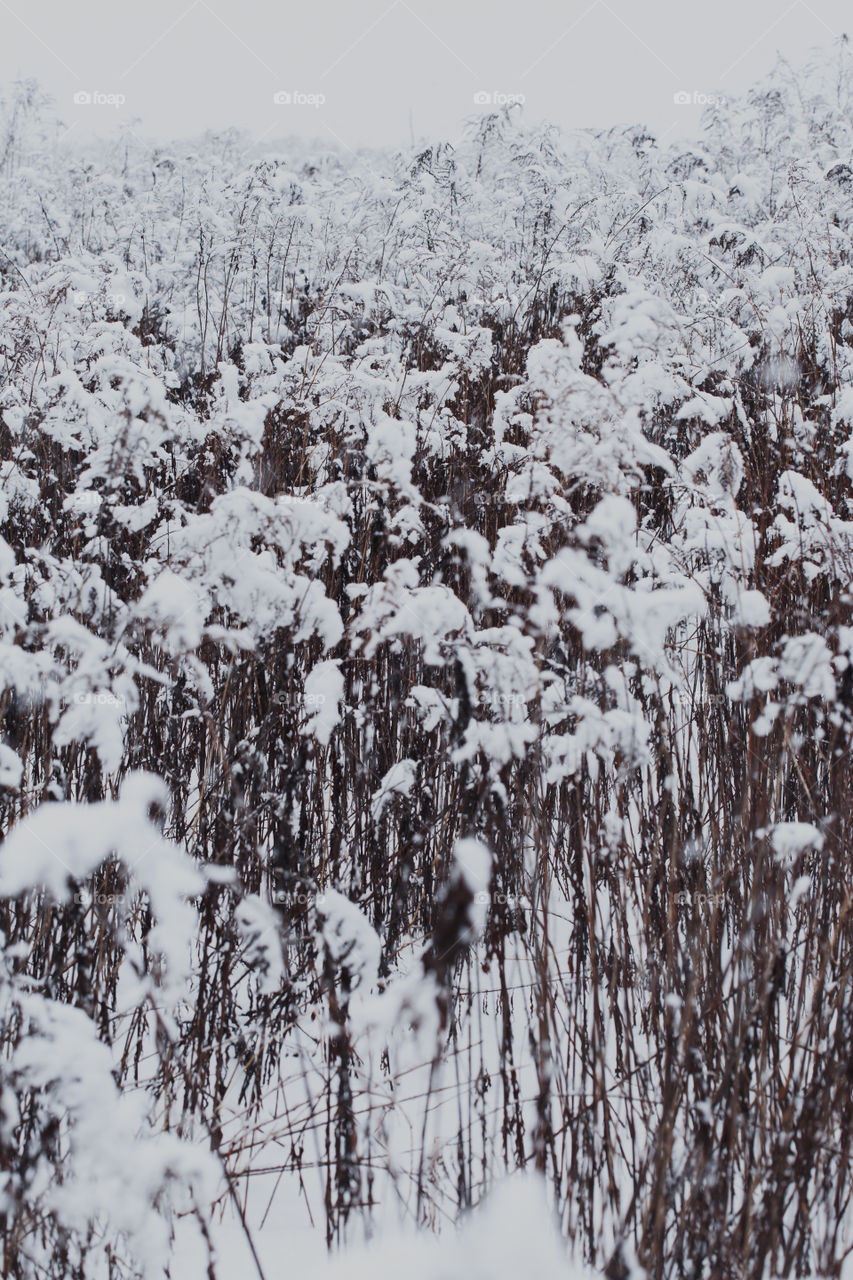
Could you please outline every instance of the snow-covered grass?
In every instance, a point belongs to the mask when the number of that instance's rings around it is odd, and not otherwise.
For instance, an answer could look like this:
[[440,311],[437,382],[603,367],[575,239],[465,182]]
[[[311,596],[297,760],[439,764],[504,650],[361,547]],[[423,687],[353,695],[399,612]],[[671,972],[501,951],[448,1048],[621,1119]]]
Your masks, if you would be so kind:
[[841,42],[795,73],[784,64],[744,99],[712,105],[695,146],[663,147],[639,128],[566,134],[525,128],[512,108],[481,119],[462,142],[405,154],[269,154],[233,133],[170,146],[61,144],[34,86],[13,87],[0,110],[0,931],[0,1226],[4,1272],[15,1280],[371,1274],[412,1278],[607,1275],[611,1280],[840,1275],[850,1242],[853,1004],[851,741],[853,702],[853,63]]

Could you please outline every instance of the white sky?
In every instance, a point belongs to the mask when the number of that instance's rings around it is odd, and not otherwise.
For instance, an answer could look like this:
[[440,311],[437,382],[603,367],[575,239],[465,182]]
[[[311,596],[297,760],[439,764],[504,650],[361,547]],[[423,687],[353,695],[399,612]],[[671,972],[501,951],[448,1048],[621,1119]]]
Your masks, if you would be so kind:
[[[484,109],[473,101],[476,92],[524,95],[527,120],[549,119],[566,127],[641,122],[669,137],[691,134],[699,120],[699,105],[674,105],[673,94],[740,93],[773,66],[777,51],[794,61],[853,25],[853,10],[839,0],[584,0],[258,0],[41,0],[0,0],[0,82],[34,75],[56,99],[61,117],[81,132],[112,132],[120,121],[146,135],[177,136],[235,124],[272,138],[291,133],[349,145],[406,142],[412,122],[416,138],[457,137],[466,119]],[[74,94],[124,95],[123,105],[74,104]],[[275,106],[274,93],[323,95],[321,106],[298,101]]]

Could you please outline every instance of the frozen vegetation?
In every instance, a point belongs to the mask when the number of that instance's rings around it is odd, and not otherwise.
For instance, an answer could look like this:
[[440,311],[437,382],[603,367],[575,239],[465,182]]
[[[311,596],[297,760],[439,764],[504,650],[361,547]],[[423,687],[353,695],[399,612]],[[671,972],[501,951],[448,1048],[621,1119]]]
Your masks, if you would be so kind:
[[10,1280],[329,1278],[750,1280],[840,1275],[853,1240],[853,769],[853,61],[844,41],[795,71],[783,63],[745,98],[711,106],[694,145],[661,146],[640,127],[565,134],[528,127],[513,107],[479,119],[461,142],[402,153],[325,154],[297,143],[261,149],[235,133],[148,149],[131,133],[95,148],[68,140],[33,84],[9,88],[0,115],[0,1235]]

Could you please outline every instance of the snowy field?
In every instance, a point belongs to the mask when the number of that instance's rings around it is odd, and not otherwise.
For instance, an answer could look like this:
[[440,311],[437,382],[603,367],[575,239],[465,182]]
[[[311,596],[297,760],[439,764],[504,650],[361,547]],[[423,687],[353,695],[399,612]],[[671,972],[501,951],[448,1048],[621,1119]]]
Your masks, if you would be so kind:
[[53,106],[30,81],[10,87],[0,103],[0,1228],[4,1274],[16,1280],[282,1280],[287,1276],[429,1280],[746,1280],[852,1276],[853,1114],[853,591],[853,58],[840,40],[739,95],[711,102],[689,147],[632,127],[574,131],[531,125],[513,102],[477,114],[455,141],[388,150],[264,144],[233,130],[150,146],[132,131],[98,143],[62,133]]

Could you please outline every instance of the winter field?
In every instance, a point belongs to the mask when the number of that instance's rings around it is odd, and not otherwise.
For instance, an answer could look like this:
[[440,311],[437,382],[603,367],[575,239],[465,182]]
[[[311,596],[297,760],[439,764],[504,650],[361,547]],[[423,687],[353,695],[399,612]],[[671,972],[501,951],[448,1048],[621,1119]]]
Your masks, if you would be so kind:
[[0,105],[0,1221],[3,1275],[15,1280],[362,1280],[756,1280],[853,1277],[853,251],[853,57],[845,40],[708,110],[690,149],[626,128],[595,132],[532,128],[512,104],[481,115],[454,144],[360,153],[253,144],[235,130],[153,148],[128,135],[98,146],[62,138],[53,107],[31,81],[8,87]]

